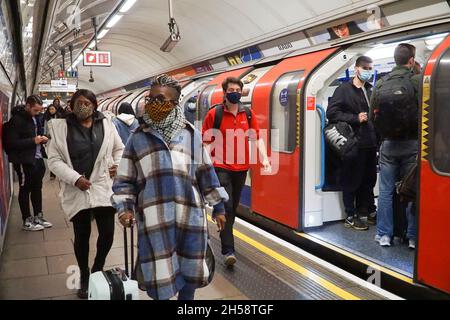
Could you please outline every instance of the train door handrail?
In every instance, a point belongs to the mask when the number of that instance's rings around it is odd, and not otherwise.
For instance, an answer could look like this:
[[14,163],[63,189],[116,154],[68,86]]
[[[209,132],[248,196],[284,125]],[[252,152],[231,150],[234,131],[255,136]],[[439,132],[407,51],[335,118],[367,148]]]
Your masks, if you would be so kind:
[[320,182],[319,184],[315,186],[315,190],[320,190],[324,187],[325,183],[325,140],[324,131],[326,124],[326,114],[325,110],[321,105],[317,104],[316,106],[316,110],[318,110],[320,114],[321,118],[321,169]]

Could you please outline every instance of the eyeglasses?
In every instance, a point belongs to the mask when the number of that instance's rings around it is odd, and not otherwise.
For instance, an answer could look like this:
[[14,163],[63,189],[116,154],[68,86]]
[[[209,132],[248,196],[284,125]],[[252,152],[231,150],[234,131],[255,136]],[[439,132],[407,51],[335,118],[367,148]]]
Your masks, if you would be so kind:
[[165,97],[159,96],[155,97],[151,96],[147,96],[146,98],[145,96],[145,103],[146,105],[155,103],[162,104],[166,102],[172,102],[173,104],[177,104],[177,101],[173,100],[167,100],[163,98]]

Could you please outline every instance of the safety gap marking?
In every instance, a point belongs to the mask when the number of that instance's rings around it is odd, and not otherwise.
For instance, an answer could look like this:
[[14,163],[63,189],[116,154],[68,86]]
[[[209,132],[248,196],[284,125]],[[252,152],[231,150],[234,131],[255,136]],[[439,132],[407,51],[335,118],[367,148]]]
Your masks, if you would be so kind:
[[336,273],[356,284],[374,292],[389,299],[394,300],[404,300],[404,299],[371,283],[364,280],[324,260],[319,258],[304,250],[286,241],[271,234],[266,231],[259,228],[239,218],[236,218],[236,222],[240,224],[250,230],[252,230],[272,241],[287,248],[292,251],[303,256],[312,261],[318,264],[323,266],[331,271]]
[[[295,271],[310,279],[334,294],[346,300],[360,300],[362,299],[346,291],[305,268],[291,260],[278,253],[264,245],[254,240],[240,232],[234,229],[234,235],[243,241],[249,244],[264,253],[270,256]],[[208,214],[208,221],[213,222],[210,216]]]

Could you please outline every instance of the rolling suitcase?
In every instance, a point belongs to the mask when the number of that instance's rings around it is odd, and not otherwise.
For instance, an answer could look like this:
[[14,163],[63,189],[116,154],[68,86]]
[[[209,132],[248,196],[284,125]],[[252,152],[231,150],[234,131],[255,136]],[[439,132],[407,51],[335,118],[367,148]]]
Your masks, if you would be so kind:
[[[120,268],[115,268],[110,270],[97,272],[92,274],[89,279],[88,300],[139,300],[139,296],[138,281],[132,280],[133,276],[130,278],[128,259],[128,245],[126,228],[124,228],[124,243],[125,265],[125,271]],[[134,237],[133,227],[130,228],[131,248],[131,270],[134,270],[133,266],[134,258]]]

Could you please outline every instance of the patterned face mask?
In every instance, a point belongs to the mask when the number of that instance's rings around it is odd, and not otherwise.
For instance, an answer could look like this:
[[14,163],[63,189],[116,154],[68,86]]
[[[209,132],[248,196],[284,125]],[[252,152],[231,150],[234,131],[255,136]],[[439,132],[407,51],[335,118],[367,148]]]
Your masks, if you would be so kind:
[[157,102],[159,101],[153,101],[153,102],[146,105],[145,107],[145,111],[148,116],[151,120],[155,122],[159,122],[165,119],[175,107],[171,101]]
[[79,104],[75,104],[73,112],[77,118],[78,119],[82,121],[86,120],[87,119],[92,116],[94,111],[92,105]]

